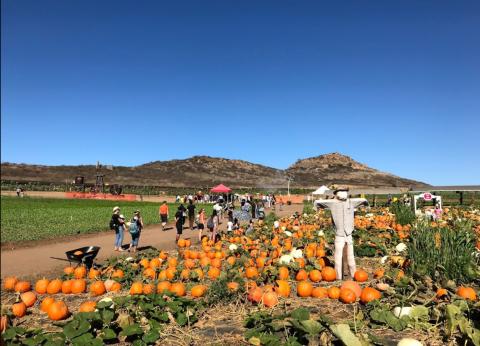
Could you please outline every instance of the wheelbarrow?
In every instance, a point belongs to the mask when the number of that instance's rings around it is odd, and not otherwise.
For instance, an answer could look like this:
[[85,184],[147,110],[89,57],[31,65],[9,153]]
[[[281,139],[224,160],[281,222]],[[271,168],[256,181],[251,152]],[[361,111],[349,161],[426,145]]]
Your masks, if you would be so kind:
[[88,268],[86,269],[93,267],[93,262],[98,253],[101,248],[96,246],[87,246],[89,247],[84,247],[72,250],[66,252],[66,254],[71,266],[72,262],[77,263],[77,267],[80,266],[84,266]]

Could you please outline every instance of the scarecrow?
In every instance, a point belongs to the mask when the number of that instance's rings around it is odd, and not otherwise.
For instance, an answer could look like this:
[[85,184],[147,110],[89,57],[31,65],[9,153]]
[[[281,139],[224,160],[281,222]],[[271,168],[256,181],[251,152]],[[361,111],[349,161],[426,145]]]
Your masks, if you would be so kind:
[[327,200],[315,200],[313,209],[316,211],[320,208],[324,208],[330,210],[332,217],[332,223],[335,234],[335,252],[334,259],[336,275],[338,279],[344,278],[349,274],[343,274],[346,270],[347,264],[349,268],[351,277],[353,277],[356,271],[356,267],[354,255],[352,233],[354,229],[354,215],[355,209],[361,205],[365,205],[369,209],[369,202],[364,198],[348,198],[348,188],[339,187],[334,191],[335,199]]

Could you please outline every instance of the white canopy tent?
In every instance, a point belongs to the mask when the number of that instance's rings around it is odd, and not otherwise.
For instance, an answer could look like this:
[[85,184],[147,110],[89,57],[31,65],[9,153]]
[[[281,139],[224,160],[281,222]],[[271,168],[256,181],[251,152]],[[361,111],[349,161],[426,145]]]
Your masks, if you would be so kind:
[[324,186],[322,186],[315,191],[311,193],[313,194],[311,195],[320,195],[325,194],[325,191],[329,191],[330,189],[327,187],[323,185]]

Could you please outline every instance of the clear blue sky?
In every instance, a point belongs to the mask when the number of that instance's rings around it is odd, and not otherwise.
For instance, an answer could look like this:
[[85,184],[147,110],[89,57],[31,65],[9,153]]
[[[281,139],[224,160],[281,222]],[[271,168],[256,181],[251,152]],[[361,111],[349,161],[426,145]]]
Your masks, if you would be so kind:
[[373,168],[436,185],[480,184],[480,1],[340,1],[196,1],[75,1],[1,0],[1,159],[8,162],[53,165],[93,164],[98,160],[104,164],[132,166],[158,160],[181,159],[201,155],[239,159],[283,169],[300,159],[337,151]]

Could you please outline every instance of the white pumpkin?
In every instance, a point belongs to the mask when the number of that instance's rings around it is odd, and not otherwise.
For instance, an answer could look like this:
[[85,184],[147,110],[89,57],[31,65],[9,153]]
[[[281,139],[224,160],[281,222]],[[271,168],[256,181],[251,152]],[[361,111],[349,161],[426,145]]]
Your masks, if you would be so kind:
[[292,257],[296,259],[297,258],[303,258],[303,254],[302,250],[295,248],[293,248],[290,254]]
[[[290,237],[292,236],[292,233],[289,231],[285,231],[284,234]],[[283,226],[282,228],[284,228]]]
[[390,256],[384,256],[383,258],[382,256],[381,263],[384,264],[387,262],[387,261],[389,257]]
[[232,251],[236,250],[238,248],[237,245],[233,244],[232,243],[229,247],[229,250]]
[[129,257],[124,260],[130,262],[135,260],[134,259],[133,257]]
[[321,230],[318,232],[318,236],[324,236],[324,232],[325,231]]
[[403,316],[408,316],[411,309],[411,307],[395,307],[392,312],[398,318],[402,317]]
[[400,243],[396,246],[396,250],[399,252],[403,252],[407,250],[407,248],[406,244],[402,243]]
[[284,255],[280,257],[279,263],[289,263],[294,262],[294,260],[293,256],[289,255]]
[[[114,309],[116,304],[114,303],[112,298],[106,297],[102,299],[101,299],[98,303],[106,302],[111,303],[110,306],[111,308],[112,306],[112,304]],[[95,308],[95,312],[97,312],[100,310],[96,309]]]
[[401,339],[397,344],[397,346],[423,346],[423,344],[419,341],[414,339],[408,338],[403,338],[405,339]]

